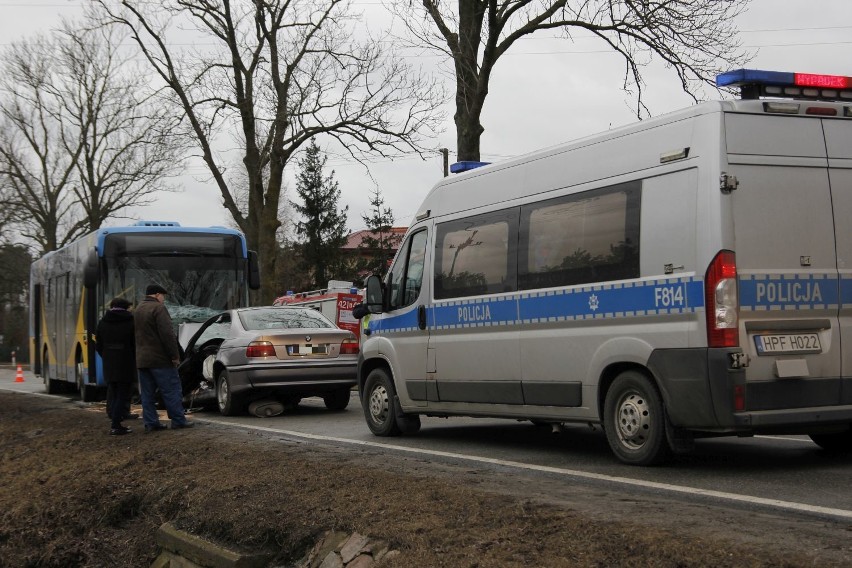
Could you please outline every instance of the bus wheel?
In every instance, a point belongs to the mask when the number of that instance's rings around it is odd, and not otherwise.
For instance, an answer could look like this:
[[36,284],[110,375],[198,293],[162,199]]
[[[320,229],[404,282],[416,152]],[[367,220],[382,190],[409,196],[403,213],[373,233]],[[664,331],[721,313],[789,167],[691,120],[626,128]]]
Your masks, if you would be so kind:
[[662,461],[669,456],[670,451],[665,434],[665,413],[661,398],[656,388],[646,376],[636,371],[626,371],[617,376],[606,395],[604,413],[604,427],[608,442],[613,452],[621,461],[633,465],[651,465]]
[[393,383],[387,372],[380,367],[370,372],[365,383],[365,395],[362,404],[367,424],[372,433],[378,436],[398,436],[401,432],[396,420],[393,402],[395,394]]
[[239,400],[235,398],[232,392],[231,383],[228,372],[225,368],[218,374],[216,385],[216,397],[219,410],[222,415],[229,416],[239,414],[242,410],[242,406]]
[[81,400],[84,402],[93,402],[97,400],[98,396],[97,387],[93,385],[89,385],[85,380],[83,370],[83,362],[78,359],[75,364],[75,376],[77,384],[79,388]]
[[62,391],[60,382],[50,378],[47,352],[45,349],[42,359],[42,364],[41,366],[43,379],[46,393],[52,395],[58,394]]
[[813,442],[825,450],[832,452],[852,452],[852,426],[850,429],[842,432],[826,434],[812,434],[809,436]]

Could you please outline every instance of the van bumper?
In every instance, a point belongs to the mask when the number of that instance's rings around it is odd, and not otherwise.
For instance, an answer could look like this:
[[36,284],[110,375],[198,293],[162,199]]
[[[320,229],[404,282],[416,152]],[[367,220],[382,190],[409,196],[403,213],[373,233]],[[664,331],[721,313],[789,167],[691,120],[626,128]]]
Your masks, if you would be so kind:
[[[695,348],[691,349],[660,349],[653,352],[648,362],[649,369],[658,380],[669,419],[674,426],[696,431],[723,433],[806,433],[815,429],[852,424],[852,378],[771,379],[764,381],[746,383],[744,369],[733,367],[734,356],[742,351],[738,349]],[[744,396],[744,409],[735,409],[735,387],[740,387],[739,394]]]

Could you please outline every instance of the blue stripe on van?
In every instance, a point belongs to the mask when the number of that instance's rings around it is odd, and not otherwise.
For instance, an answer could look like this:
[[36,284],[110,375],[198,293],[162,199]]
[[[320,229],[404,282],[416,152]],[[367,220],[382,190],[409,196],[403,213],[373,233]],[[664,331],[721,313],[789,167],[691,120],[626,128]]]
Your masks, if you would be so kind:
[[852,307],[852,275],[842,275],[840,282],[840,294],[842,306],[846,308]]
[[[696,312],[704,308],[703,279],[693,277],[628,282],[555,290],[523,293],[492,299],[481,298],[440,303],[428,311],[430,328],[449,329],[562,321],[603,319]],[[836,309],[841,305],[852,308],[852,274],[839,278],[836,273],[773,275],[740,273],[739,278],[740,309],[755,311],[814,309]],[[418,329],[416,309],[396,316],[389,315],[371,320],[369,325],[372,332],[381,333],[410,332]]]
[[739,289],[740,306],[742,310],[765,311],[809,309],[838,309],[842,296],[844,303],[852,302],[852,286],[840,285],[845,289],[841,297],[840,293],[837,274],[820,273],[818,274],[740,274]]
[[[429,328],[448,329],[523,324],[553,321],[597,319],[685,313],[691,313],[704,308],[703,280],[692,277],[626,282],[547,291],[526,292],[492,299],[482,298],[437,303],[429,311]],[[417,329],[416,309],[396,316],[386,316],[369,321],[370,332],[377,333],[409,332]]]

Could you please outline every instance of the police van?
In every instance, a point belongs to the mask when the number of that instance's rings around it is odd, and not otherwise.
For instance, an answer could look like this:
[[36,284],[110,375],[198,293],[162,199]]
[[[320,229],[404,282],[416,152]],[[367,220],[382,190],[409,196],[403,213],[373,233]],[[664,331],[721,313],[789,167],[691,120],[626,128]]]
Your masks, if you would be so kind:
[[455,164],[463,172],[442,180],[427,194],[384,282],[373,276],[367,282],[368,324],[358,372],[361,401],[370,430],[381,437],[418,431],[421,415],[513,418],[546,424],[583,423],[602,425],[612,451],[623,463],[647,465],[690,450],[696,438],[725,435],[805,434],[827,451],[852,450],[852,77],[740,70],[718,76],[719,87],[740,87],[742,99],[711,102],[493,165]]

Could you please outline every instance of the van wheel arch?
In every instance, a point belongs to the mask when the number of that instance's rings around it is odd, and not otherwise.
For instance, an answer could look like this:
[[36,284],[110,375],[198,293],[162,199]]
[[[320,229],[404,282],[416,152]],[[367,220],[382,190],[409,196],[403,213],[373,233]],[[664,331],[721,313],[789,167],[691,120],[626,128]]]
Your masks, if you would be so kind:
[[653,373],[645,366],[637,363],[627,362],[621,362],[608,365],[602,372],[599,380],[597,396],[597,409],[600,422],[603,425],[604,417],[604,407],[607,393],[615,380],[618,376],[627,371],[635,371],[645,375],[648,380],[652,382],[662,397],[664,406],[667,404],[667,397]]
[[374,369],[378,368],[383,368],[388,375],[392,377],[393,375],[392,371],[388,362],[382,358],[374,357],[363,362],[359,367],[358,384],[358,392],[363,394],[367,378]]

